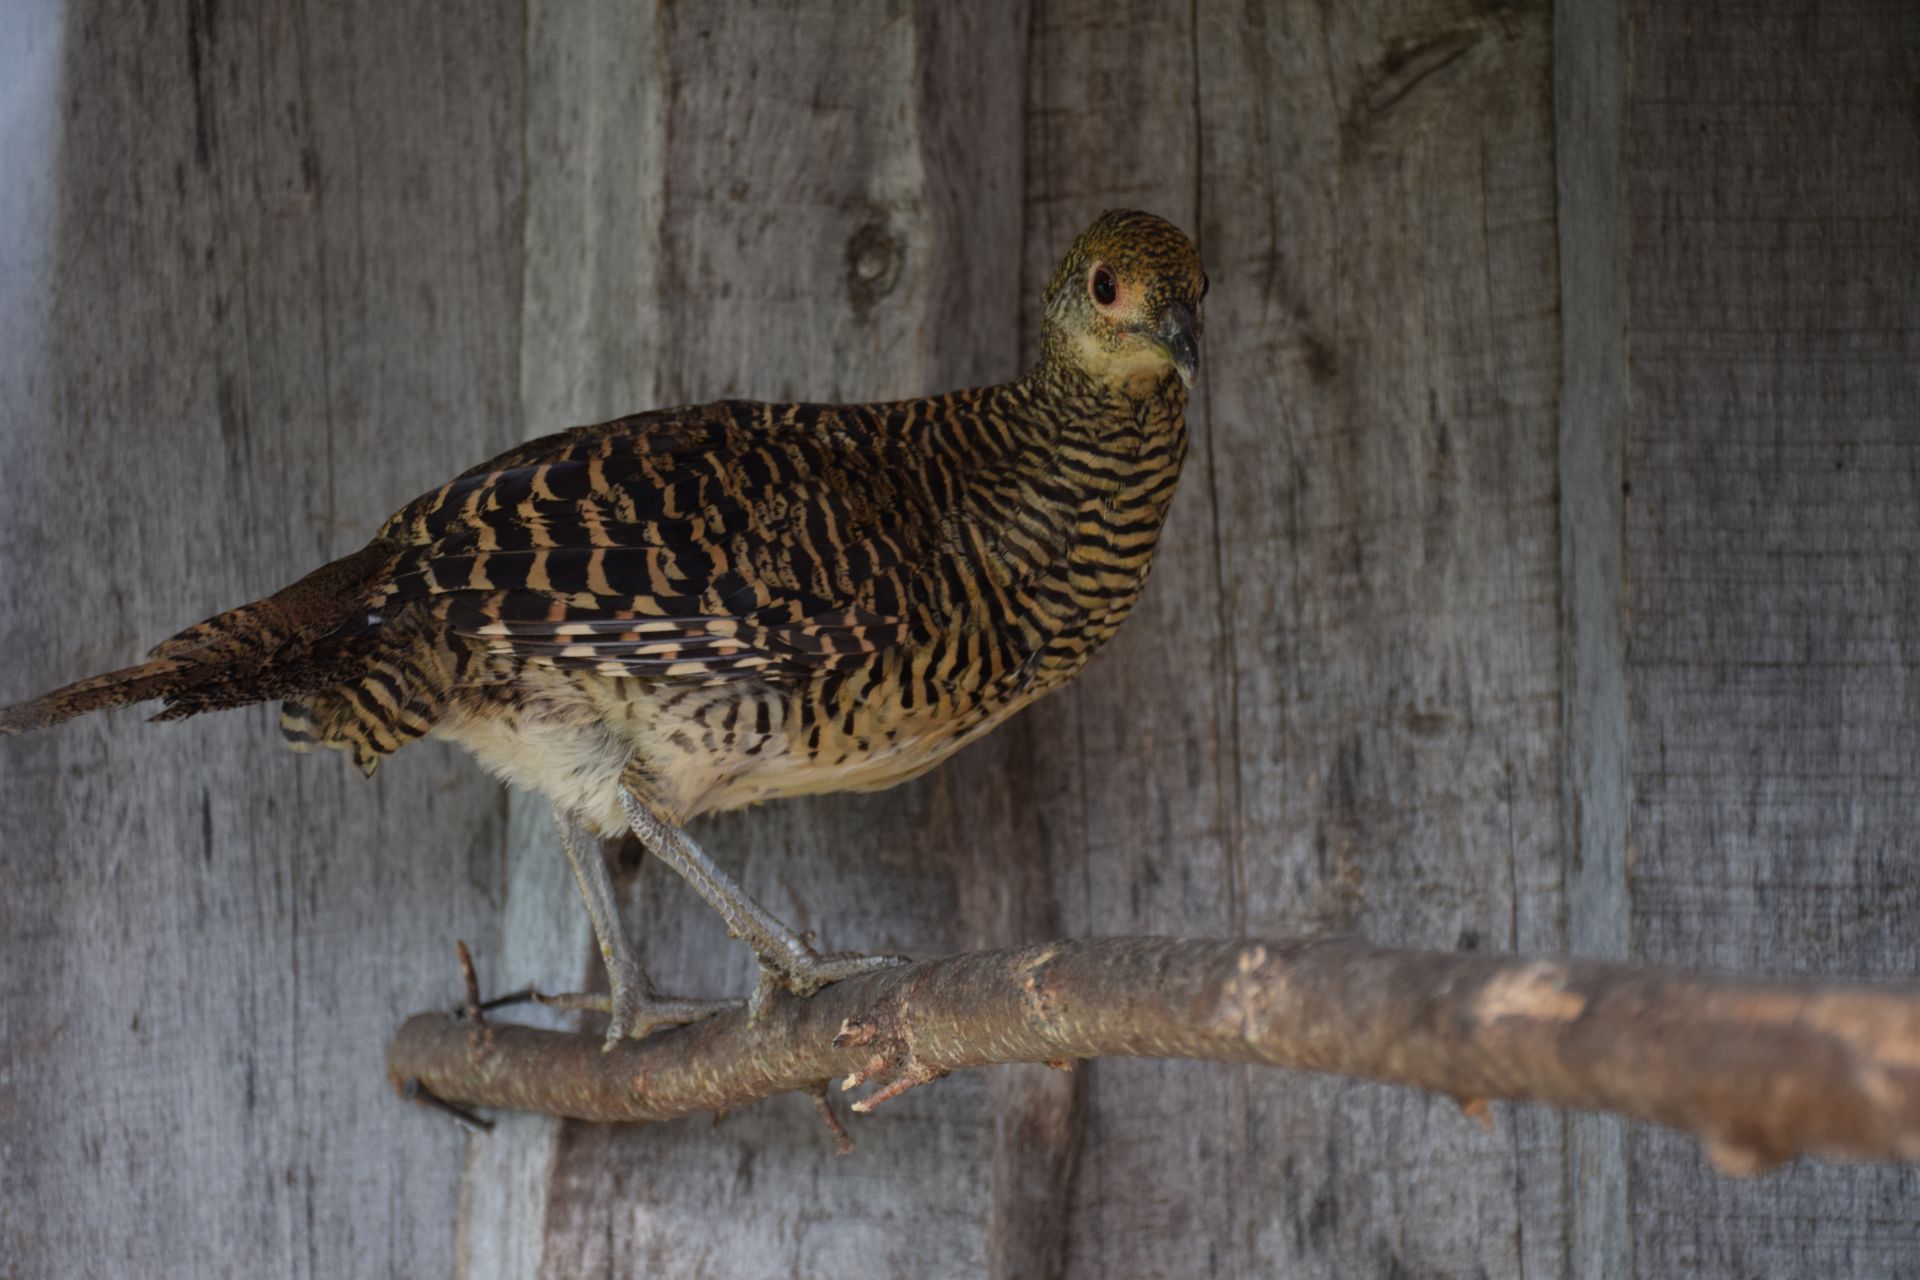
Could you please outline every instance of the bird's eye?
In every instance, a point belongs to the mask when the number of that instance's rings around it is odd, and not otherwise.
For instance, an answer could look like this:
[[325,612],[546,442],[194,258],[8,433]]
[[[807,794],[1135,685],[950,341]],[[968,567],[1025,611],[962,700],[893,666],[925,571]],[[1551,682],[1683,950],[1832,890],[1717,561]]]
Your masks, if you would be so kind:
[[1090,278],[1090,289],[1092,297],[1100,306],[1108,306],[1113,304],[1117,297],[1118,288],[1116,278],[1110,269],[1102,264],[1094,268]]

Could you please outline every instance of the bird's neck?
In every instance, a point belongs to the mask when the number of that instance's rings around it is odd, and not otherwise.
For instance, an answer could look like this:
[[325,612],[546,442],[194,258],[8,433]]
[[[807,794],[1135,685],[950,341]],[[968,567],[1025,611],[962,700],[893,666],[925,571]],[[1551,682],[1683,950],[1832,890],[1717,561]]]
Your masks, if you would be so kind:
[[979,543],[990,551],[986,569],[1012,610],[1002,624],[1015,635],[1021,697],[1034,697],[1075,674],[1132,609],[1145,580],[1186,452],[1185,387],[1173,374],[1142,391],[1103,384],[1095,377],[1043,367],[1019,382],[1000,389],[1009,441],[972,474],[967,507],[978,518]]
[[1123,379],[1101,378],[1074,364],[1043,360],[1019,385],[1033,407],[1035,429],[1048,437],[1045,442],[1069,472],[1084,475],[1086,484],[1096,488],[1123,490],[1137,487],[1139,481],[1178,471],[1186,449],[1186,385],[1170,370]]

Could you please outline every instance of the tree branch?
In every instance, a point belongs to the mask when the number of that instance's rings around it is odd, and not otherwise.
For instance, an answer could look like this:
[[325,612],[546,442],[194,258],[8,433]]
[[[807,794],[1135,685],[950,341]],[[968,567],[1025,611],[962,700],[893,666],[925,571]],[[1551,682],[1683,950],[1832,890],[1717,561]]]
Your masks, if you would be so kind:
[[753,1023],[733,1013],[602,1052],[600,1037],[480,1023],[462,1015],[420,1014],[403,1024],[388,1047],[388,1068],[397,1086],[413,1086],[449,1103],[533,1111],[592,1120],[647,1121],[730,1108],[834,1079],[881,1084],[855,1111],[954,1070],[1010,1062],[1062,1062],[1104,1056],[1178,1057],[1293,1067],[1403,1084],[1448,1094],[1474,1109],[1491,1097],[1616,1112],[1697,1133],[1723,1171],[1752,1174],[1801,1152],[1861,1160],[1920,1160],[1920,987],[1815,986],[1562,959],[1385,950],[1352,938],[1311,941],[1202,941],[1139,938],[1066,942],[934,960],[841,982],[806,1000],[778,999]]

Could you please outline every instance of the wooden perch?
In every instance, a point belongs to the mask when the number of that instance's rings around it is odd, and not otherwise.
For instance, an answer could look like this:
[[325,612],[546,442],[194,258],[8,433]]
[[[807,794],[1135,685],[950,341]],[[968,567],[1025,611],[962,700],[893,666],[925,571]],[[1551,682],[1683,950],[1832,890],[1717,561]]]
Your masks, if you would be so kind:
[[1491,1097],[1616,1112],[1699,1134],[1720,1169],[1753,1174],[1802,1152],[1859,1160],[1920,1160],[1920,987],[1813,986],[1574,960],[1388,950],[1351,938],[1312,941],[1204,941],[1134,938],[1068,942],[933,960],[837,983],[807,1000],[779,999],[754,1023],[735,1013],[602,1051],[599,1035],[559,1033],[436,1013],[411,1017],[388,1046],[388,1068],[395,1082],[454,1104],[525,1110],[592,1120],[647,1121],[730,1108],[834,1079],[881,1084],[855,1111],[954,1070],[995,1064],[1128,1056],[1262,1063],[1361,1077],[1447,1093],[1475,1111]]

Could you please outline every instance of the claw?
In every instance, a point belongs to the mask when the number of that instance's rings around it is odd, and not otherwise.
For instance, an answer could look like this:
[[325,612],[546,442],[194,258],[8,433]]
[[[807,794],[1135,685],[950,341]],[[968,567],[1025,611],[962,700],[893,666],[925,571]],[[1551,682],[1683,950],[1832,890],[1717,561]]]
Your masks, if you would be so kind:
[[597,848],[590,848],[585,831],[562,815],[561,820],[562,845],[577,881],[609,979],[611,994],[577,992],[551,996],[533,996],[550,1007],[601,1012],[610,1017],[604,1048],[610,1050],[623,1039],[644,1037],[657,1027],[681,1025],[741,1007],[739,1001],[693,1000],[657,996],[621,925],[605,860]]
[[774,957],[760,955],[759,979],[747,1005],[749,1021],[757,1020],[767,1007],[777,990],[802,998],[809,997],[827,985],[864,974],[911,964],[909,957],[894,955],[867,955],[845,952],[821,956],[803,944],[802,950]]
[[550,1007],[607,1013],[609,1021],[603,1050],[610,1050],[624,1039],[642,1039],[658,1027],[685,1025],[721,1013],[740,1009],[740,1000],[700,1000],[657,996],[639,964],[609,961],[608,967],[613,993],[571,993],[535,996],[539,1002]]

